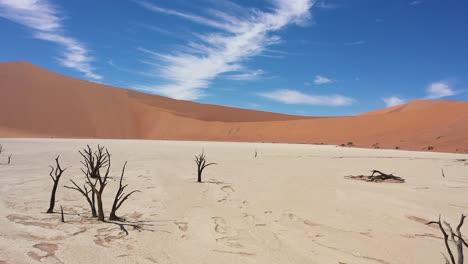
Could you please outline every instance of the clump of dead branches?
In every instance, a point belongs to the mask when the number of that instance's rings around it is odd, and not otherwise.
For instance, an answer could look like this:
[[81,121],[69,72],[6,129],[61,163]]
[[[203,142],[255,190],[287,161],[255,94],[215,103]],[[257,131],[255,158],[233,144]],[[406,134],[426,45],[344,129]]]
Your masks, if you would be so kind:
[[[443,255],[445,259],[445,264],[463,264],[464,262],[463,247],[468,247],[467,243],[462,236],[461,229],[464,223],[466,216],[462,214],[459,223],[454,231],[450,224],[445,221],[442,221],[440,214],[438,221],[432,221],[427,223],[427,225],[433,224],[437,224],[444,237],[444,242],[449,258],[445,255]],[[449,243],[449,239],[453,244],[457,251],[456,257],[452,250],[452,249]]]
[[80,155],[84,158],[81,162],[84,167],[80,170],[85,174],[86,178],[86,184],[91,187],[92,192],[96,195],[98,216],[98,221],[104,221],[104,208],[102,198],[107,182],[109,175],[111,163],[110,155],[108,150],[101,146],[98,146],[97,150],[93,152],[89,144],[83,151],[79,151]]
[[[78,191],[78,192],[84,196],[90,207],[93,217],[97,217],[99,221],[105,221],[105,213],[103,199],[103,194],[108,183],[111,165],[111,156],[108,150],[102,146],[98,146],[96,150],[93,150],[89,145],[78,153],[84,158],[81,162],[83,166],[81,170],[85,176],[85,182],[81,185],[77,184],[74,180],[70,180],[73,186],[65,186],[66,188]],[[117,220],[121,222],[122,218],[116,216],[116,212],[129,197],[138,190],[125,194],[124,191],[127,186],[122,184],[124,176],[125,168],[127,163],[125,162],[121,175],[119,184],[119,188],[115,196],[110,215],[109,220]]]
[[406,179],[399,177],[392,174],[387,174],[382,172],[378,170],[371,170],[372,174],[370,175],[359,175],[355,176],[351,175],[349,176],[345,176],[345,178],[354,180],[358,180],[362,181],[380,183],[380,182],[397,183],[404,183]]

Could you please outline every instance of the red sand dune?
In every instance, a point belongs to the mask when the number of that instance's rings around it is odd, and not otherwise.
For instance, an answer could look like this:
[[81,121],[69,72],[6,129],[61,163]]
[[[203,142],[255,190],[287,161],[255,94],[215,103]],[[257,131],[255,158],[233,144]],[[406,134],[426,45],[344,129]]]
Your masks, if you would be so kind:
[[310,143],[339,144],[353,142],[355,146],[370,147],[377,142],[383,148],[394,148],[418,150],[433,146],[435,151],[458,152],[468,151],[468,103],[447,100],[433,101],[418,100],[404,105],[379,110],[351,117],[304,117],[279,114],[183,101],[116,88],[60,75],[29,63],[0,63],[0,137],[34,137],[152,139],[234,141],[259,142]]

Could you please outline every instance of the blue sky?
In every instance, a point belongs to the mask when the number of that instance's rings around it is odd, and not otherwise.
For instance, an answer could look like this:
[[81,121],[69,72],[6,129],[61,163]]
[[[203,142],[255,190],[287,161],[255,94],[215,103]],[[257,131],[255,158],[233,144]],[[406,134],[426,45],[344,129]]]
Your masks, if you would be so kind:
[[97,82],[181,99],[246,108],[303,115],[350,115],[419,99],[441,99],[468,100],[468,0],[327,0],[322,1],[302,0],[103,0],[60,1],[56,0],[0,0],[0,61],[29,61],[60,73]]

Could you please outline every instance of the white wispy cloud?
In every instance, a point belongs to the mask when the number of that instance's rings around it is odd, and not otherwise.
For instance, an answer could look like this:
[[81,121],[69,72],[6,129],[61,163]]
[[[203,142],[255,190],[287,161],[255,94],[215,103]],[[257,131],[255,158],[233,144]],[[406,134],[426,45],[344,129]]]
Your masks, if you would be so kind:
[[425,1],[421,0],[414,0],[416,1],[412,1],[408,4],[414,6],[415,5],[419,5],[423,3]]
[[77,40],[66,35],[62,21],[64,20],[60,15],[56,7],[46,0],[0,0],[0,17],[4,18],[24,26],[32,30],[34,38],[35,38],[55,43],[63,48],[62,56],[57,59],[63,66],[72,68],[82,73],[87,77],[96,80],[103,78],[94,72],[94,67],[90,64],[93,60],[85,46]]
[[445,82],[434,82],[427,87],[426,91],[426,95],[425,99],[438,99],[442,98],[456,95],[461,93],[462,91],[455,90],[451,87],[449,83]]
[[316,75],[314,81],[315,84],[319,85],[326,84],[334,82],[334,80],[320,75]]
[[405,103],[405,100],[401,98],[396,96],[391,96],[393,97],[384,98],[382,99],[386,105],[386,107],[391,107],[403,104]]
[[311,15],[309,11],[313,4],[313,0],[273,0],[273,5],[269,12],[251,9],[245,9],[241,12],[231,13],[210,9],[205,17],[160,7],[146,1],[135,1],[141,6],[151,11],[168,15],[176,16],[217,30],[211,33],[198,34],[196,41],[189,42],[186,46],[169,54],[158,53],[147,49],[139,49],[148,55],[148,60],[152,61],[154,66],[152,70],[158,77],[166,80],[168,84],[149,86],[145,87],[146,90],[161,94],[178,99],[195,100],[205,95],[203,89],[207,88],[213,80],[221,74],[228,73],[241,73],[249,71],[242,63],[252,57],[262,54],[266,48],[280,42],[280,37],[273,34],[288,25],[293,24],[304,25]]
[[321,1],[319,2],[314,6],[321,9],[336,9],[341,7],[340,5],[331,3],[328,3],[324,1]]
[[306,94],[299,91],[287,89],[274,90],[276,91],[260,93],[258,95],[265,98],[275,101],[287,104],[315,105],[336,106],[343,106],[352,104],[354,101],[354,99],[341,95],[318,95]]
[[360,41],[348,42],[343,45],[350,46],[361,45],[366,44],[366,41],[362,40],[358,40]]
[[187,13],[181,12],[174,10],[160,7],[152,3],[145,1],[140,1],[136,0],[135,2],[139,4],[147,9],[151,11],[179,17],[201,24],[212,27],[228,31],[236,31],[235,25],[232,23],[228,23],[229,21],[226,22],[218,21],[214,19],[205,18],[205,17]]
[[227,79],[234,80],[256,80],[261,78],[264,77],[265,71],[264,71],[260,69],[258,70],[256,70],[248,72],[236,74],[230,74],[226,76]]

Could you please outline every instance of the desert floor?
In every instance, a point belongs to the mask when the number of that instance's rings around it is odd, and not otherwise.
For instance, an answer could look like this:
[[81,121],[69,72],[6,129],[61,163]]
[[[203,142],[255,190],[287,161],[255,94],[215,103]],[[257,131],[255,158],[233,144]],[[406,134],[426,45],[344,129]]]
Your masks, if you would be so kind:
[[[113,140],[17,139],[0,139],[6,151],[0,158],[0,163],[5,162],[8,154],[13,152],[12,165],[0,165],[0,263],[234,263],[443,263],[444,244],[438,227],[424,225],[428,220],[437,220],[439,214],[453,225],[457,224],[461,213],[468,214],[468,155],[388,150],[375,150],[315,145]],[[129,221],[142,227],[136,229],[130,225],[121,227],[116,223],[100,223],[91,218],[87,202],[78,192],[63,188],[72,179],[83,183],[78,150],[89,144],[95,147],[98,143],[108,147],[112,155],[111,180],[106,190],[105,208],[109,212],[123,163],[128,160],[125,180],[129,190],[142,190],[130,198],[118,212]],[[56,155],[60,155],[61,165],[68,168],[63,175],[57,194],[56,211],[63,205],[66,223],[61,223],[59,214],[46,214],[52,183],[48,173]],[[346,179],[345,175],[368,174],[374,168],[404,177],[407,183],[371,183]],[[219,163],[206,169],[203,183],[196,183],[194,155],[200,153],[203,148],[209,162]],[[468,225],[463,232],[468,236]],[[259,157],[253,157],[256,149]],[[446,177],[441,176],[442,167]]]

